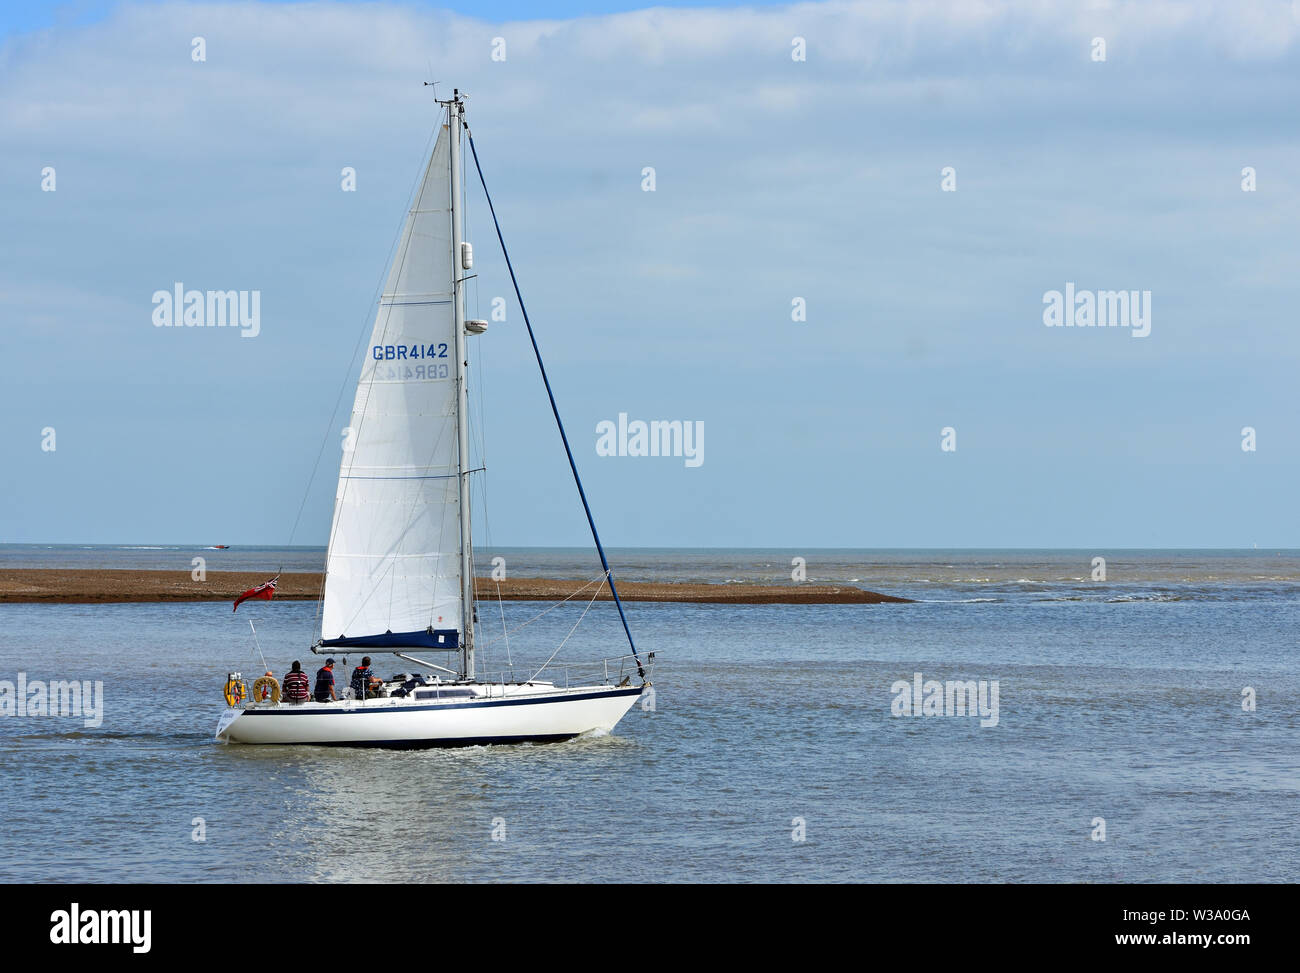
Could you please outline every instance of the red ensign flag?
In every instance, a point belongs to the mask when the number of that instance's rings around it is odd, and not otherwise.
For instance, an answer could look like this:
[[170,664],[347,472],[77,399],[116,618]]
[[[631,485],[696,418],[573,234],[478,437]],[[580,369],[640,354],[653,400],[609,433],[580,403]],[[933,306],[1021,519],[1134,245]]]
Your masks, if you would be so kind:
[[244,592],[235,600],[233,612],[237,610],[240,604],[249,599],[272,600],[279,576],[276,577],[262,584]]

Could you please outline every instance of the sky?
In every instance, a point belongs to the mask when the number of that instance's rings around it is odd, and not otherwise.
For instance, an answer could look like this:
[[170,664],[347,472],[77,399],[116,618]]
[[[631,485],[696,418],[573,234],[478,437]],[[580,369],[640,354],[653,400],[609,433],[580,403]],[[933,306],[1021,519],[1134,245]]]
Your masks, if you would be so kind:
[[[1300,296],[1300,5],[1279,0],[1118,3],[1025,1],[726,5],[329,3],[78,3],[0,7],[0,543],[325,544],[342,439],[375,298],[437,115],[426,79],[468,92],[468,119],[604,542],[611,547],[1298,547]],[[472,182],[465,229],[477,259],[466,311],[485,319],[502,296],[507,316],[474,342],[475,439],[482,437],[486,505],[475,513],[479,545],[583,545],[587,529],[479,188]],[[154,327],[152,294],[181,282],[186,289],[258,292],[261,329]],[[703,423],[704,459],[597,455],[597,425],[619,417]],[[1045,299],[1071,292],[1137,291],[1150,327],[1046,327]]]

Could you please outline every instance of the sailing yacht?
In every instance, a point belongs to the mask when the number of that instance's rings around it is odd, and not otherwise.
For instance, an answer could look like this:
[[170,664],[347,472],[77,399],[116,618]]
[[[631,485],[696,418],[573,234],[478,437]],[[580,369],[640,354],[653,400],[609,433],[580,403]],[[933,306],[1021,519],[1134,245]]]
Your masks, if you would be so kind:
[[[336,494],[321,611],[321,635],[311,649],[317,655],[393,656],[430,674],[400,674],[367,691],[335,701],[295,703],[227,694],[228,707],[216,728],[217,739],[226,743],[414,747],[456,746],[557,740],[613,729],[649,684],[600,542],[521,295],[519,302],[601,562],[632,653],[604,661],[604,683],[572,687],[538,679],[477,678],[475,659],[475,594],[472,550],[467,392],[468,337],[484,334],[488,323],[464,319],[464,290],[473,250],[462,238],[462,130],[482,181],[482,171],[465,118],[463,95],[457,90],[442,104],[444,117],[387,277],[357,388]],[[430,652],[453,653],[456,669],[419,658]],[[510,262],[493,208],[493,219],[508,267]]]

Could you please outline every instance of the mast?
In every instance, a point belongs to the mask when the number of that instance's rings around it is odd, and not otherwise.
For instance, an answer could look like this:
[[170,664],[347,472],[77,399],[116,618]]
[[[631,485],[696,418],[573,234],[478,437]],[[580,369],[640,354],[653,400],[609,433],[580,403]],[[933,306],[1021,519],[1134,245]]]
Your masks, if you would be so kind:
[[474,678],[474,584],[471,536],[471,499],[469,479],[469,454],[466,338],[464,329],[461,190],[460,152],[463,106],[458,89],[453,89],[453,98],[446,102],[450,129],[450,176],[452,228],[451,241],[452,252],[455,362],[457,391],[459,512],[462,591],[461,599],[462,675],[469,679]]

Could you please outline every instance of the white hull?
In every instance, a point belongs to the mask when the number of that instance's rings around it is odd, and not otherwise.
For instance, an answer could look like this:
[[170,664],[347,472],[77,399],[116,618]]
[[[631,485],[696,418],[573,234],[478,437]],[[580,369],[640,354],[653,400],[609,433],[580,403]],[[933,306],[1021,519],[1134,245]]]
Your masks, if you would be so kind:
[[366,746],[402,748],[441,747],[561,740],[589,732],[611,730],[639,698],[643,687],[596,686],[568,689],[536,684],[516,686],[475,686],[475,698],[440,701],[384,698],[323,703],[275,704],[260,703],[228,710],[219,723],[216,736],[219,741],[242,744]]

